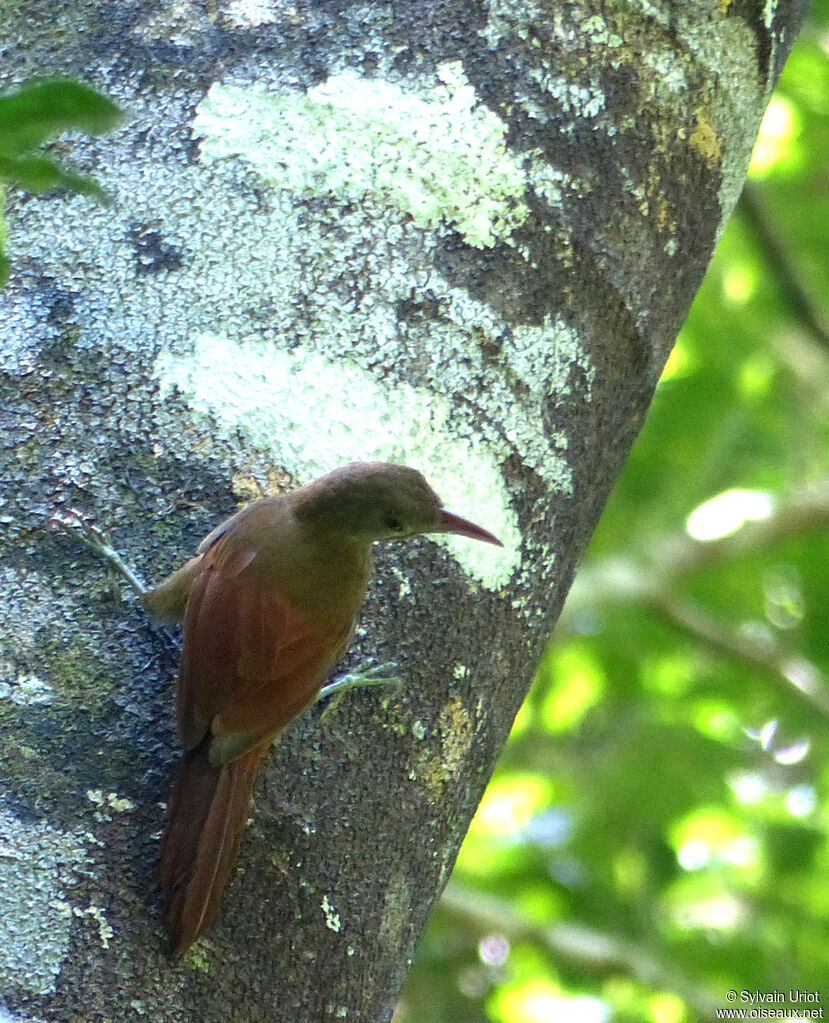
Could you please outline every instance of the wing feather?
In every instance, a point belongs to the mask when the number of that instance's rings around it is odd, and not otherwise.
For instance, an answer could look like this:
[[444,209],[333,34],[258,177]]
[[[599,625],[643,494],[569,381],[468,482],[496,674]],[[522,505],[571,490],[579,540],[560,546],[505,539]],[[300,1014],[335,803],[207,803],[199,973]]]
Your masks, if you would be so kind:
[[201,572],[191,591],[184,622],[182,653],[177,696],[177,715],[180,735],[186,748],[193,749],[208,734],[231,737],[234,741],[216,745],[238,756],[267,737],[275,736],[313,701],[319,688],[347,646],[354,622],[338,622],[324,628],[309,621],[253,569],[254,555],[247,550],[223,550],[227,542],[223,536],[203,556]]

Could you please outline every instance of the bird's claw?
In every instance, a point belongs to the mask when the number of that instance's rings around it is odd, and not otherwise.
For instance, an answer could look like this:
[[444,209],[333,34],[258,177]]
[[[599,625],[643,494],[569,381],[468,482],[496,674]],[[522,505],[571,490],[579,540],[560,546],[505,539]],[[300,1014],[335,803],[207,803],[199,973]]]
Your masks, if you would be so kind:
[[106,560],[129,584],[140,597],[146,593],[146,587],[140,578],[123,559],[114,547],[109,543],[105,534],[81,512],[73,508],[66,511],[55,511],[48,521],[50,525],[74,536],[88,547]]
[[108,546],[103,532],[88,519],[82,512],[71,508],[65,511],[59,509],[51,515],[48,521],[50,526],[74,535],[84,544],[101,554]]
[[320,690],[318,701],[333,697],[332,701],[323,712],[323,717],[338,703],[343,694],[352,689],[356,688],[403,684],[402,678],[388,673],[397,670],[398,666],[395,662],[388,662],[383,664],[365,667],[343,675],[335,679]]

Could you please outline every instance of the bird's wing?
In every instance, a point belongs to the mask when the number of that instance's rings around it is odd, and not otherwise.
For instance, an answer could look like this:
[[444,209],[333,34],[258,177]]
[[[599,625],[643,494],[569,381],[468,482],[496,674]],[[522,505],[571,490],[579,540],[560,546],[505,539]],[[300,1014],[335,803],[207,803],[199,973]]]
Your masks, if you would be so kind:
[[270,585],[265,585],[251,566],[255,557],[252,551],[229,544],[223,536],[203,556],[202,570],[191,590],[184,622],[182,652],[177,695],[178,728],[185,747],[194,748],[208,732],[212,733],[211,760],[217,764],[231,761],[264,740],[272,738],[312,702],[321,685],[347,645],[354,624],[339,622],[327,630],[314,626]]

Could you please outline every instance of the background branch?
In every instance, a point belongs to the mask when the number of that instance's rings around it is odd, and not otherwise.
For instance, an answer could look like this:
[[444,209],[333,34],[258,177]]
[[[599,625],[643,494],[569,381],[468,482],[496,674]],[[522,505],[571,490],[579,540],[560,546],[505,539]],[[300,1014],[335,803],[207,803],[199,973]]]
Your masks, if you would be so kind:
[[490,895],[472,891],[450,882],[441,898],[440,910],[453,916],[463,925],[483,934],[501,934],[512,942],[530,939],[544,945],[556,959],[594,974],[612,975],[620,972],[644,984],[676,994],[702,1017],[709,1017],[722,1002],[703,987],[666,962],[664,956],[631,941],[625,936],[609,934],[593,928],[562,922],[546,926],[533,924],[516,913],[509,902]]
[[796,319],[800,321],[825,350],[829,350],[829,327],[797,274],[793,258],[784,244],[769,212],[768,207],[757,184],[749,180],[744,186],[738,209],[750,228],[765,260],[774,273],[784,299]]

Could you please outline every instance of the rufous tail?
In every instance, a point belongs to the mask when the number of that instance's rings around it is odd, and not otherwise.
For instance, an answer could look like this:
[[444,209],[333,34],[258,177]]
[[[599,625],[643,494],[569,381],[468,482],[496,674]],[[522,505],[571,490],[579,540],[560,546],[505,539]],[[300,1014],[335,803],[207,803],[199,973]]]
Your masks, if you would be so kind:
[[255,748],[227,764],[217,767],[209,761],[210,735],[197,746],[184,754],[169,800],[168,820],[161,847],[159,878],[165,904],[165,914],[172,933],[175,953],[184,953],[210,924],[218,912],[222,893],[229,880],[244,829],[253,785],[269,743]]

